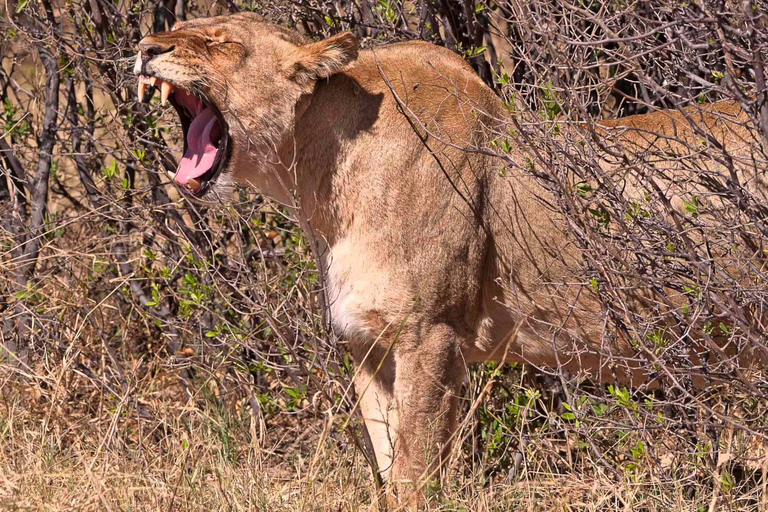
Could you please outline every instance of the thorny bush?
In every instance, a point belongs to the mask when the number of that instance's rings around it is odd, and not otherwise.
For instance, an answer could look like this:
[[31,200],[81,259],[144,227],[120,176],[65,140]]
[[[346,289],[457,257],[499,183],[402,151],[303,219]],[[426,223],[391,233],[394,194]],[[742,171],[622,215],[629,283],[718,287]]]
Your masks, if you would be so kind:
[[[200,408],[211,402],[243,421],[246,443],[272,443],[284,459],[296,448],[283,432],[327,434],[344,457],[351,457],[350,440],[361,448],[362,438],[347,420],[355,399],[348,384],[352,366],[324,315],[319,279],[308,247],[289,214],[251,190],[240,189],[230,204],[207,208],[181,198],[164,171],[174,169],[180,146],[174,116],[158,104],[138,104],[131,70],[136,44],[144,34],[173,27],[175,20],[248,9],[316,38],[351,29],[367,47],[403,39],[424,39],[450,48],[462,55],[510,108],[510,121],[494,148],[502,175],[517,164],[507,155],[516,146],[530,147],[537,156],[524,165],[541,182],[542,202],[564,214],[584,252],[584,277],[604,304],[606,323],[620,328],[637,345],[637,359],[664,384],[660,389],[599,386],[557,369],[487,365],[473,369],[465,387],[469,417],[462,425],[451,466],[455,478],[445,485],[444,501],[468,496],[466,487],[506,481],[515,497],[514,483],[569,475],[580,480],[635,484],[647,490],[628,498],[608,489],[608,503],[627,505],[632,499],[649,509],[724,508],[755,509],[766,506],[766,384],[764,373],[742,366],[737,353],[748,350],[767,361],[766,196],[751,194],[728,175],[729,149],[704,138],[684,158],[688,172],[671,181],[689,213],[681,220],[650,184],[654,162],[670,155],[636,154],[629,158],[593,129],[592,120],[670,109],[695,109],[722,98],[738,101],[749,115],[758,148],[768,148],[768,107],[764,58],[768,55],[768,20],[765,3],[745,1],[527,1],[271,0],[265,3],[231,0],[221,3],[19,0],[3,5],[0,84],[0,269],[3,405],[0,432],[12,431],[11,412],[22,403],[31,426],[40,416],[66,430],[72,418],[115,421],[115,431],[132,431],[142,422],[160,422],[157,409],[140,398],[143,386],[167,386],[172,400]],[[648,188],[645,201],[633,203],[599,166],[595,155],[614,160]],[[661,299],[641,313],[628,306],[628,296],[639,288],[655,289]],[[689,377],[694,350],[711,384],[696,390]],[[733,350],[725,354],[693,335],[702,324],[704,334],[724,338]],[[226,431],[219,436],[232,464],[244,464]],[[765,152],[752,162],[752,180],[765,180]],[[664,297],[671,291],[687,294],[684,307],[671,307]],[[728,268],[712,268],[713,254],[726,254],[735,263]],[[120,404],[121,416],[110,417],[96,402]],[[717,172],[703,162],[724,162]],[[708,195],[691,194],[703,184]]]

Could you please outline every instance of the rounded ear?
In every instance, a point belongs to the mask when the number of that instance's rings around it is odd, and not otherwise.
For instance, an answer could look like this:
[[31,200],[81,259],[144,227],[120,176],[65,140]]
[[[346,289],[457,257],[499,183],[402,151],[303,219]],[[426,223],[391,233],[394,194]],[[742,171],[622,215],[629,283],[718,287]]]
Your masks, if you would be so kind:
[[324,40],[299,46],[286,57],[286,68],[291,78],[301,82],[306,82],[318,79],[327,78],[343,69],[349,64],[357,59],[359,47],[357,39],[351,32],[344,32]]

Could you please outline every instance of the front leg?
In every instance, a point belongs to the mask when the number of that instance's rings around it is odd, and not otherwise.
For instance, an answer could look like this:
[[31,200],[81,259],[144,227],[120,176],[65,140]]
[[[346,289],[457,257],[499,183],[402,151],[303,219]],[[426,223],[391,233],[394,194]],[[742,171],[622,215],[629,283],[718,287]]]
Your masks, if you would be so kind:
[[426,329],[420,329],[421,337],[417,338],[401,334],[401,339],[395,342],[395,371],[394,394],[398,416],[397,434],[398,444],[392,471],[392,481],[409,482],[419,486],[438,476],[438,471],[449,452],[457,417],[460,388],[465,374],[465,368],[461,355],[459,343],[454,330],[446,325],[436,325]]
[[355,347],[352,353],[357,365],[354,380],[354,384],[360,409],[370,436],[375,454],[380,475],[385,481],[389,480],[394,458],[397,438],[397,412],[393,389],[395,372],[394,367],[394,359],[390,351],[380,347],[375,347],[368,351],[363,347]]

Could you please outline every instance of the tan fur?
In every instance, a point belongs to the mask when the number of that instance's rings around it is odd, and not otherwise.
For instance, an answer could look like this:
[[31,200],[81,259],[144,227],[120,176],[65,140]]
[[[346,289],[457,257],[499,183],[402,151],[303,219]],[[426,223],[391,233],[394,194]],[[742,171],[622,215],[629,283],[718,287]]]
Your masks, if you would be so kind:
[[[541,185],[520,168],[499,177],[499,160],[479,152],[466,152],[463,148],[490,148],[490,131],[506,115],[499,100],[460,57],[445,49],[419,42],[401,43],[359,52],[350,33],[315,43],[248,13],[179,23],[173,32],[149,36],[143,41],[175,48],[150,60],[148,70],[165,80],[189,89],[196,83],[222,109],[232,136],[233,154],[224,179],[251,184],[273,198],[298,209],[304,230],[313,241],[325,279],[334,328],[348,342],[358,366],[356,386],[383,473],[395,479],[416,480],[438,464],[456,424],[458,395],[467,364],[492,359],[590,370],[599,377],[612,375],[606,359],[613,353],[633,353],[619,335],[606,344],[606,323],[596,300],[579,272],[582,257],[561,215],[543,205]],[[677,133],[692,140],[697,137],[680,114],[664,112],[604,123],[600,131],[617,135],[631,153],[659,143],[649,132]],[[718,136],[750,148],[754,143],[738,108],[724,106],[735,120],[725,128],[709,127]],[[513,156],[522,166],[527,152],[517,147]],[[605,168],[619,173],[622,167],[607,162]]]

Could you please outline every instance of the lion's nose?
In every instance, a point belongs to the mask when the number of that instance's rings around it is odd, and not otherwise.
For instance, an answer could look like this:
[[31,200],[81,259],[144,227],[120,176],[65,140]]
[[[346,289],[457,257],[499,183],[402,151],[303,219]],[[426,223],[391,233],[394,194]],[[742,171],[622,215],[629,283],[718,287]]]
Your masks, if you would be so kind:
[[172,51],[174,48],[174,46],[169,44],[164,44],[156,42],[145,42],[143,41],[139,43],[139,50],[141,54],[144,61],[148,61],[154,57],[158,55]]

